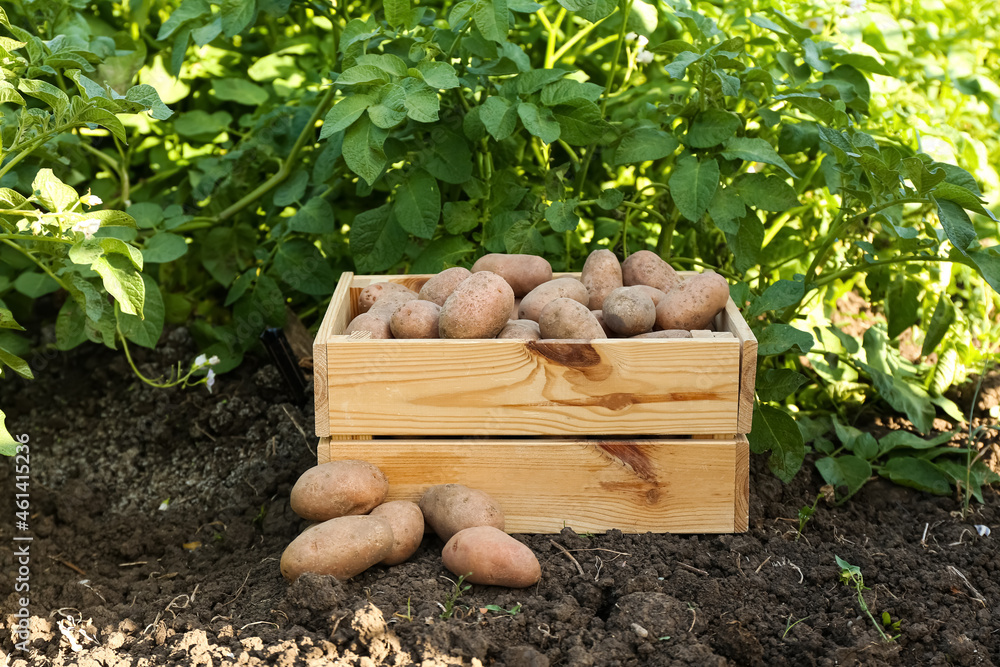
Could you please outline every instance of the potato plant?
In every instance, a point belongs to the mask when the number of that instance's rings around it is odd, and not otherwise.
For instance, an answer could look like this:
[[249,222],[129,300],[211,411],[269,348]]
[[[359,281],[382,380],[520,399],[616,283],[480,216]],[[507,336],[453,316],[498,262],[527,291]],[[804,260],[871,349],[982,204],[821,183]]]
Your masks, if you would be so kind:
[[[44,295],[58,310],[55,345],[66,350],[90,338],[110,344],[154,345],[164,323],[187,324],[205,353],[220,357],[219,373],[236,365],[266,327],[282,325],[288,305],[309,322],[320,314],[341,270],[433,273],[495,253],[542,254],[557,270],[578,270],[592,250],[606,248],[623,258],[647,250],[679,269],[710,268],[726,278],[760,342],[761,363],[752,447],[771,453],[771,469],[786,481],[798,471],[810,442],[819,447],[833,420],[851,421],[867,404],[897,410],[925,433],[939,410],[959,420],[960,412],[943,393],[973,370],[1000,337],[995,321],[1000,273],[996,223],[988,205],[999,188],[1000,144],[986,110],[997,104],[997,8],[986,4],[973,16],[958,3],[913,8],[904,20],[888,5],[817,7],[804,3],[736,1],[687,9],[644,0],[342,1],[294,5],[287,0],[173,0],[123,5],[108,1],[40,0],[8,7],[11,28],[1,56],[26,61],[24,75],[83,115],[76,130],[57,117],[4,158],[0,185],[26,199],[43,171],[104,201],[100,211],[123,211],[137,223],[134,230],[100,232],[141,256],[145,319],[111,319],[24,257],[41,246],[37,240],[6,238],[0,276],[1,324],[34,318],[33,300]],[[24,118],[40,118],[49,100],[9,98],[12,85],[0,87],[4,151],[11,151]],[[837,300],[852,291],[867,301],[879,322],[860,336],[845,331]],[[4,363],[26,349],[23,337],[0,335]],[[123,267],[134,255],[101,249]],[[86,263],[82,279],[102,290]],[[45,265],[64,282],[63,263]],[[160,97],[132,100],[152,86]]]

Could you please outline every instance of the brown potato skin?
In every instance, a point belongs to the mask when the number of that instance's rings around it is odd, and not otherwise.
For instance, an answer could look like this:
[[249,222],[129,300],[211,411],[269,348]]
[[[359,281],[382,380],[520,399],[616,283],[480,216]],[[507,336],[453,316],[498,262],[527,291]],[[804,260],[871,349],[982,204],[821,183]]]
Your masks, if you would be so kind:
[[729,298],[729,285],[723,277],[710,270],[686,279],[683,283],[673,290],[661,301],[656,310],[656,326],[661,329],[673,329],[700,330],[708,329],[716,315],[725,308]]
[[479,339],[486,338],[494,338],[506,324],[513,306],[514,296],[512,289],[504,279],[498,275],[487,271],[480,271],[473,274],[459,285],[447,299],[441,309],[439,320],[439,334],[441,338]]
[[623,286],[623,277],[621,264],[613,252],[606,249],[601,249],[591,252],[583,266],[580,279],[588,291],[590,298],[588,305],[591,310],[598,310],[602,308],[605,299],[612,291]]
[[424,533],[424,517],[419,507],[415,502],[401,500],[388,502],[378,506],[371,512],[369,516],[385,518],[390,524],[394,540],[393,547],[389,555],[382,560],[380,564],[389,565],[396,565],[406,561],[413,555],[420,546]]
[[409,290],[405,292],[401,291],[392,291],[387,293],[382,296],[372,305],[367,314],[383,319],[388,323],[395,311],[404,304],[417,299],[416,294]]
[[540,330],[537,323],[531,320],[510,320],[501,332],[497,335],[497,339],[513,339],[531,341],[540,340]]
[[672,329],[670,330],[660,330],[638,335],[632,337],[638,339],[654,339],[677,338],[692,338],[691,332],[686,330],[680,330]]
[[315,521],[324,521],[342,516],[366,514],[383,502],[388,492],[388,480],[380,469],[367,461],[353,460],[339,460],[318,465],[308,469],[298,478],[290,493],[290,507],[302,518]]
[[652,299],[640,286],[615,288],[605,299],[602,310],[603,319],[608,328],[618,334],[625,336],[632,336],[650,332],[656,320],[656,309]]
[[539,285],[552,279],[552,268],[550,263],[542,257],[534,255],[492,253],[483,256],[476,261],[471,269],[473,273],[481,271],[489,271],[502,277],[511,287],[516,297],[522,297]]
[[422,300],[413,300],[404,304],[393,313],[390,319],[390,329],[394,338],[399,339],[419,339],[438,338],[439,319],[441,307],[432,301]]
[[641,250],[632,254],[622,263],[623,279],[624,286],[631,286],[643,284],[653,287],[667,293],[681,282],[681,278],[673,268],[655,253],[647,250]]
[[359,314],[368,312],[376,301],[387,294],[394,292],[400,292],[414,295],[410,298],[417,298],[414,292],[401,284],[388,282],[377,282],[369,285],[362,290],[358,298],[358,310]]
[[419,504],[427,526],[437,534],[442,540],[447,541],[456,533],[466,528],[477,526],[491,526],[502,531],[505,524],[504,514],[498,503],[485,492],[458,484],[444,484],[430,487],[420,499]]
[[634,287],[640,288],[652,299],[654,306],[659,304],[660,302],[666,295],[663,291],[647,285],[635,285]]
[[597,319],[584,303],[567,298],[557,298],[548,303],[542,312],[538,322],[542,339],[605,339],[609,337]]
[[509,318],[511,321],[519,319],[518,317],[520,304],[522,300],[521,298],[515,297],[514,302]]
[[331,575],[342,581],[349,579],[385,559],[392,550],[394,541],[391,525],[385,517],[363,515],[334,518],[309,528],[301,534],[285,549],[280,562],[280,571],[287,580],[293,581],[306,572]]
[[463,267],[454,267],[444,270],[429,279],[420,290],[417,298],[435,303],[441,307],[457,286],[472,274],[469,270]]
[[523,298],[519,310],[519,319],[527,319],[538,321],[542,311],[548,303],[557,298],[569,298],[585,305],[589,304],[590,296],[584,284],[573,277],[565,277],[555,279],[538,286]]
[[467,528],[455,534],[447,543],[442,552],[442,560],[445,567],[457,576],[466,576],[465,581],[470,583],[518,588],[524,588],[539,582],[541,575],[540,564],[530,548],[498,529],[487,526]]
[[591,312],[597,320],[601,326],[605,333],[609,338],[618,336],[617,334],[608,327],[604,319],[602,310],[591,310]]
[[391,328],[388,320],[368,313],[363,313],[351,320],[344,332],[345,336],[358,331],[370,331],[372,339],[388,339],[392,338]]

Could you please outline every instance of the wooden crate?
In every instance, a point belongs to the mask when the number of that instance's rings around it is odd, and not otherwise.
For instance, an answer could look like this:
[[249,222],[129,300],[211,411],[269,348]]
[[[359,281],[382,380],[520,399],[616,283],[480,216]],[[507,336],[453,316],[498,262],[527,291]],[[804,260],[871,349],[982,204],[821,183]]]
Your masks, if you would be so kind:
[[510,532],[556,532],[567,525],[581,532],[618,528],[627,532],[740,532],[747,528],[749,480],[747,433],[750,429],[757,343],[731,300],[716,319],[714,332],[698,332],[692,339],[612,339],[583,342],[529,342],[514,340],[375,340],[345,336],[342,332],[357,313],[357,294],[371,282],[395,281],[417,291],[430,276],[359,276],[344,272],[314,343],[316,433],[321,437],[318,460],[360,458],[379,465],[390,479],[390,499],[417,499],[427,486],[454,481],[485,490],[502,503]]

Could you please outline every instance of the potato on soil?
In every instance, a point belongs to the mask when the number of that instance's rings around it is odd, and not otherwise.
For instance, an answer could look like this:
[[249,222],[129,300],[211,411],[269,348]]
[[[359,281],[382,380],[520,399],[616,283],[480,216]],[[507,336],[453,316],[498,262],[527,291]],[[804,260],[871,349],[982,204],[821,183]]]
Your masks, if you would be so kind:
[[485,492],[458,484],[444,484],[430,487],[421,498],[419,505],[427,524],[442,540],[447,541],[458,531],[475,526],[490,526],[502,531],[505,524],[504,514],[498,503]]
[[543,310],[539,319],[539,328],[542,339],[604,339],[609,338],[600,323],[584,303],[567,298],[557,298],[549,303]]
[[352,319],[343,333],[349,335],[357,331],[369,331],[372,339],[388,339],[392,338],[391,328],[388,320],[368,313],[363,313]]
[[496,337],[499,339],[513,339],[533,341],[541,339],[540,330],[537,322],[530,320],[510,320]]
[[419,291],[419,299],[430,301],[442,306],[448,297],[461,282],[471,276],[471,272],[463,267],[453,267],[444,270],[429,279]]
[[690,277],[673,290],[661,301],[656,310],[656,322],[659,329],[705,330],[709,328],[716,315],[725,308],[729,297],[729,285],[723,277],[714,272],[708,271]]
[[613,290],[605,299],[602,310],[604,322],[612,331],[625,336],[631,336],[646,333],[651,331],[656,320],[656,309],[652,299],[641,287],[623,287]]
[[633,337],[639,339],[653,339],[676,338],[692,338],[691,331],[683,330],[671,329],[673,330],[660,330],[638,335]]
[[280,562],[281,573],[288,581],[293,581],[306,572],[331,575],[342,581],[353,577],[387,558],[393,549],[394,537],[390,523],[385,517],[363,515],[334,518],[309,528],[301,534],[285,549]]
[[411,295],[411,298],[417,298],[416,293],[401,284],[388,282],[377,282],[369,285],[362,290],[358,298],[358,313],[365,313],[369,311],[372,306],[378,299],[387,294],[393,292],[399,292]]
[[354,460],[340,460],[317,465],[305,471],[293,486],[290,496],[290,507],[302,518],[315,521],[324,521],[341,516],[366,514],[383,502],[388,492],[388,480],[378,467],[366,461]]
[[479,258],[472,267],[472,272],[487,271],[497,274],[505,280],[511,287],[516,297],[522,297],[539,285],[552,279],[552,268],[548,261],[541,256],[522,254],[510,254],[492,253]]
[[432,338],[438,338],[439,318],[441,307],[432,301],[420,300],[413,300],[404,304],[393,313],[390,319],[390,327],[393,337],[397,339]]
[[656,254],[647,250],[641,250],[630,255],[622,264],[624,286],[645,285],[653,287],[667,293],[681,282],[681,278],[671,266]]
[[501,530],[487,526],[467,528],[455,534],[447,543],[442,552],[442,560],[445,567],[457,576],[466,576],[465,581],[470,583],[518,588],[525,588],[538,582],[541,575],[540,564],[531,549]]
[[580,280],[587,289],[590,297],[588,306],[592,311],[601,309],[605,299],[612,291],[623,286],[622,268],[618,259],[612,251],[605,249],[601,249],[591,252],[583,266]]
[[441,309],[439,321],[439,335],[443,338],[478,339],[495,337],[507,323],[513,305],[514,297],[513,291],[506,281],[498,275],[487,271],[481,271],[473,274],[459,285],[447,299]]
[[579,280],[569,277],[555,279],[538,286],[523,298],[519,310],[519,319],[527,319],[538,321],[542,311],[548,303],[558,298],[569,298],[585,305],[589,304],[590,296],[585,286]]
[[410,558],[420,545],[424,534],[424,520],[423,515],[418,505],[410,501],[393,501],[377,506],[369,516],[385,518],[389,523],[392,530],[394,541],[391,553],[380,562],[385,565],[395,565],[403,562]]

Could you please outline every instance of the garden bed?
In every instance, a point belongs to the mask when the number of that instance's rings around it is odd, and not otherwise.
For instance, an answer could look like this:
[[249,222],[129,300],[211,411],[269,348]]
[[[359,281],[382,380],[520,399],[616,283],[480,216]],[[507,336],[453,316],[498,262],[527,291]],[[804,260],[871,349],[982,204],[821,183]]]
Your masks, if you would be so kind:
[[[309,575],[289,586],[277,570],[281,552],[304,525],[287,507],[291,484],[316,458],[312,403],[293,404],[273,367],[250,363],[219,380],[211,396],[201,387],[186,391],[150,389],[136,380],[119,354],[88,347],[36,365],[36,382],[3,381],[0,394],[11,432],[31,437],[31,654],[12,653],[10,665],[247,664],[309,665],[340,657],[347,664],[621,665],[994,664],[1000,656],[1000,514],[993,489],[967,522],[958,515],[959,503],[875,481],[843,507],[820,506],[801,540],[795,540],[798,509],[814,498],[822,481],[806,472],[786,487],[767,471],[764,460],[753,456],[749,533],[723,536],[576,534],[521,536],[542,562],[542,582],[524,591],[475,586],[457,601],[457,613],[443,621],[441,608],[453,587],[439,559],[441,542],[429,536],[411,562],[389,569],[377,567],[346,583]],[[876,618],[884,611],[900,624],[898,641],[885,645],[849,590],[840,583],[834,555],[861,567]],[[0,590],[11,592],[16,571],[12,539],[14,483],[12,465],[0,469],[0,542]],[[139,366],[153,375],[195,352],[185,332],[177,329]],[[18,599],[11,593],[0,601],[7,627]],[[993,537],[977,537],[973,523],[992,527]],[[0,652],[13,653],[13,641],[4,631]]]

